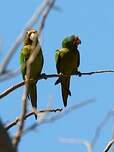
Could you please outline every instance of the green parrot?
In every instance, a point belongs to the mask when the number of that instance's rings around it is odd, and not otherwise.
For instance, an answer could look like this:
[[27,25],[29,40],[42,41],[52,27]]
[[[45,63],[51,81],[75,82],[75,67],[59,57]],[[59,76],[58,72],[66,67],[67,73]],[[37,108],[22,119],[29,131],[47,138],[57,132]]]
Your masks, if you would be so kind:
[[[24,40],[24,45],[21,51],[20,56],[20,60],[21,72],[24,80],[26,79],[30,79],[34,80],[29,82],[28,93],[28,99],[32,100],[31,101],[32,106],[34,114],[35,112],[36,107],[37,109],[37,90],[36,85],[37,81],[36,80],[41,73],[43,66],[44,60],[42,50],[39,43],[38,36],[39,35],[37,31],[33,29],[29,30],[28,30],[25,35]],[[30,67],[29,67],[28,63],[31,62]],[[37,116],[35,113],[35,117],[37,120]]]
[[[57,71],[58,74],[60,74],[60,73],[65,75],[69,75],[74,74],[79,72],[80,73],[78,70],[78,68],[80,64],[80,55],[78,49],[77,49],[79,44],[81,44],[81,41],[78,36],[72,35],[70,36],[65,38],[62,42],[62,48],[57,50],[56,49],[55,55],[55,59]],[[70,75],[69,77],[60,78],[59,77],[55,83],[56,86],[57,84],[61,83],[62,98],[63,100],[64,107],[68,106],[67,105],[67,99],[69,94],[71,97],[70,84],[70,77],[71,79]]]

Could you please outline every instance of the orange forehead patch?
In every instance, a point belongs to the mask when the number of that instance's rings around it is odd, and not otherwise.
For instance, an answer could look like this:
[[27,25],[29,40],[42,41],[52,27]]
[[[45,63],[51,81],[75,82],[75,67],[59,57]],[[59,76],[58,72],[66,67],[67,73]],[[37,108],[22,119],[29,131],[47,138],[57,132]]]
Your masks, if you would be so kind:
[[35,31],[36,30],[32,29],[28,31],[27,30],[28,35],[32,33],[35,33]]

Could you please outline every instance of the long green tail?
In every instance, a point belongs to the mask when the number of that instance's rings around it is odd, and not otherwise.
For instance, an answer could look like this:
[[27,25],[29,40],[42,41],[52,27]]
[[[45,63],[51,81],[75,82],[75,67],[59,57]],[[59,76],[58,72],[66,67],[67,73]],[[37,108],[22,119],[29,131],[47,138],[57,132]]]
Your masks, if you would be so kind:
[[65,78],[61,80],[61,88],[63,101],[65,108],[67,106],[67,102],[68,96],[69,94],[71,97],[71,93],[69,89],[70,85],[70,78]]
[[[36,83],[32,84],[34,83],[30,84],[29,93],[30,98],[33,110],[34,113],[35,109],[37,109],[37,90]],[[34,114],[36,119],[37,119],[37,115],[35,114]]]

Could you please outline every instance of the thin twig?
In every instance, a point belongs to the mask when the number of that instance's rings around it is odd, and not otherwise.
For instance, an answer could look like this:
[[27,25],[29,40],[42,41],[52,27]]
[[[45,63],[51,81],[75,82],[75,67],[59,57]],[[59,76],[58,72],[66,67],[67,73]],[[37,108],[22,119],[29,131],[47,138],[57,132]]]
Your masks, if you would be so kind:
[[114,143],[114,139],[112,140],[108,143],[106,147],[103,151],[104,152],[108,152]]
[[91,72],[81,73],[81,75],[91,75],[95,74],[108,73],[113,73],[114,71],[114,70],[99,70]]
[[1,93],[0,94],[0,99],[4,97],[16,89],[24,85],[26,83],[23,81],[21,82],[20,82],[10,87]]
[[3,72],[1,76],[0,74],[0,82],[4,82],[5,81],[13,78],[19,75],[20,73],[20,68],[17,69],[13,71],[13,70],[8,71],[10,70],[4,72],[4,74]]
[[100,136],[101,132],[101,131],[108,122],[110,118],[114,116],[114,109],[110,111],[106,114],[106,116],[105,117],[96,129],[95,134],[91,142],[92,146],[93,147],[94,147],[96,143]]
[[[48,123],[52,123],[54,121],[58,120],[67,115],[71,112],[75,110],[86,106],[94,102],[96,100],[92,99],[89,99],[89,100],[81,102],[81,103],[74,105],[71,107],[70,107],[60,114],[58,114],[55,116],[53,116],[48,119],[44,119],[42,123],[43,124]],[[43,113],[56,112],[60,112],[64,109],[58,108],[56,109],[47,109],[41,110],[36,113],[40,114]],[[17,119],[13,121],[5,126],[6,131],[7,130],[11,128],[17,124],[20,120],[20,117],[17,117],[19,118],[15,118]],[[29,114],[28,112],[24,118],[25,120],[29,117],[35,114],[33,113],[35,112],[29,112]],[[38,127],[36,126],[41,125],[41,122],[40,124],[36,123],[30,127],[34,126]]]
[[[49,109],[41,110],[37,112],[38,114],[43,113],[56,112],[60,112],[63,110],[58,108],[56,109]],[[6,131],[7,130],[11,128],[17,124],[19,121],[20,123],[20,117],[17,117],[19,118],[15,118],[17,119],[13,121],[5,126]],[[29,117],[35,114],[33,113],[35,112],[30,112],[26,114],[24,118],[25,121],[28,117]]]
[[70,138],[72,139],[67,138],[69,139],[65,138],[61,138],[59,139],[60,143],[65,144],[80,144],[85,146],[88,152],[92,152],[92,148],[91,143],[86,140],[76,139],[74,139]]
[[[114,70],[98,70],[100,71],[88,72],[84,72],[77,74],[79,73],[70,75],[56,74],[51,74],[45,75],[47,74],[43,74],[36,80],[46,79],[58,77],[67,77],[77,75],[82,75],[80,76],[86,75],[90,75],[104,73],[114,73]],[[10,87],[1,93],[0,94],[0,99],[4,97],[16,89],[24,85],[26,83],[23,81],[21,82],[20,82]]]
[[52,117],[45,119],[47,118],[43,119],[43,121],[39,123],[37,123],[39,122],[35,123],[26,129],[25,132],[26,133],[34,128],[34,129],[44,124],[48,124],[52,123],[61,119],[65,116],[66,116],[70,113],[76,110],[84,107],[88,105],[93,103],[95,100],[94,99],[91,99],[84,101],[80,103],[74,105],[68,108],[60,113],[53,116],[50,116]]
[[52,2],[48,1],[48,5],[47,9],[42,16],[42,20],[38,31],[39,31],[39,35],[40,35],[44,27],[46,19],[50,11],[53,7],[55,3],[56,0],[55,0],[50,1]]

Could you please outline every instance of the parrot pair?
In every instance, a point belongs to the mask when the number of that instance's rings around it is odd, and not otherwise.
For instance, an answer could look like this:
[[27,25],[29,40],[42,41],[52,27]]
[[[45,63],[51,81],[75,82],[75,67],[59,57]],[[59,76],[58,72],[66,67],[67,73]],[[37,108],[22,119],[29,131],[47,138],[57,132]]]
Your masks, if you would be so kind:
[[[31,101],[32,106],[33,110],[37,109],[37,90],[36,85],[37,81],[36,81],[40,75],[43,67],[44,60],[42,51],[38,38],[39,35],[37,30],[31,29],[32,30],[28,30],[25,34],[24,41],[24,45],[22,49],[20,54],[20,58],[21,72],[24,80],[29,79],[34,80],[29,82],[28,93],[28,97]],[[62,42],[62,48],[58,50],[56,50],[55,57],[57,72],[58,74],[62,74],[69,75],[74,74],[78,72],[78,68],[80,63],[80,56],[79,52],[77,48],[80,43],[81,45],[81,41],[78,36],[72,35],[70,36],[65,38]],[[71,97],[70,86],[70,77],[72,76],[67,76],[69,77],[64,77],[58,78],[54,85],[61,84],[61,89],[62,93],[63,103],[66,108],[67,104],[67,99],[69,94]],[[35,118],[37,119],[37,115],[34,111]],[[30,61],[30,66],[28,66],[28,65]]]

